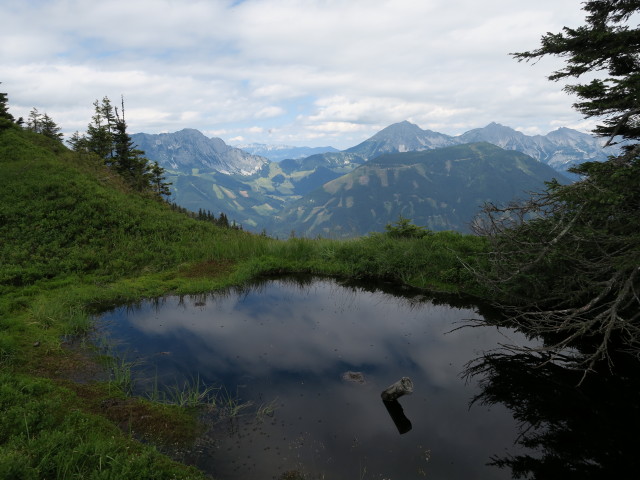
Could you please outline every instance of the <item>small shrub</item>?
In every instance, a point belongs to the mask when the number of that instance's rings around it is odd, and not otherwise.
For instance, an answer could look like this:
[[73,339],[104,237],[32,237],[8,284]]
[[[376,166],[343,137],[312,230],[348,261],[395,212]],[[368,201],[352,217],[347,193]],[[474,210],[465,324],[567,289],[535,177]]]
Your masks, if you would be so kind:
[[400,214],[398,221],[393,224],[387,224],[385,227],[386,234],[393,238],[422,238],[433,234],[430,230],[425,227],[414,225],[410,219],[405,218]]

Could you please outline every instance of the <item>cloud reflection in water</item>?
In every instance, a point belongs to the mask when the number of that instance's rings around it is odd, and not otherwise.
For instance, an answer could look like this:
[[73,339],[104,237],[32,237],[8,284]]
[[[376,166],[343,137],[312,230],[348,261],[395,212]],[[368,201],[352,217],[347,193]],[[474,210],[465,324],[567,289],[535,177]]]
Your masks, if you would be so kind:
[[[423,475],[447,478],[509,478],[506,471],[485,466],[491,456],[513,446],[516,429],[509,411],[499,406],[469,408],[469,401],[477,392],[476,384],[466,384],[460,375],[466,362],[505,341],[503,332],[491,327],[462,329],[447,334],[462,320],[479,316],[474,310],[419,300],[415,291],[404,297],[342,285],[334,280],[323,279],[299,284],[290,280],[274,280],[250,288],[195,298],[167,297],[158,306],[148,302],[135,309],[119,308],[102,316],[107,336],[118,341],[118,350],[145,359],[148,374],[157,375],[161,383],[173,383],[197,376],[259,405],[277,399],[279,407],[272,421],[256,426],[246,418],[234,435],[210,433],[215,447],[204,456],[187,458],[219,478],[275,478],[286,470],[298,469],[329,478],[359,478],[365,468],[370,478],[419,478]],[[402,406],[414,429],[401,437],[380,399],[380,392],[403,376],[410,376],[416,388],[413,394],[402,398]],[[363,372],[365,383],[348,382],[341,378],[346,371]]]

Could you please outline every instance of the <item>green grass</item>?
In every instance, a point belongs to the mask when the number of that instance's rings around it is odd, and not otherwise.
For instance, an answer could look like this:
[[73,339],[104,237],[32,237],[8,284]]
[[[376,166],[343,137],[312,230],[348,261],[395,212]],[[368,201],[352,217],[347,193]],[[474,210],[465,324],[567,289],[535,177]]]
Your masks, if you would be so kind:
[[70,479],[74,478],[93,479],[146,478],[162,479],[183,478],[202,478],[196,470],[182,466],[170,461],[154,450],[126,437],[115,425],[100,417],[83,413],[73,393],[47,380],[11,373],[0,373],[0,407],[2,414],[0,425],[0,479]]
[[[67,339],[90,332],[92,315],[106,308],[164,295],[201,293],[247,282],[255,277],[277,273],[300,272],[356,278],[384,279],[431,289],[474,292],[478,289],[460,261],[472,261],[485,246],[481,239],[445,231],[420,238],[396,238],[382,233],[347,241],[295,238],[282,241],[231,229],[223,229],[176,212],[163,203],[129,191],[123,181],[90,156],[79,156],[45,137],[15,128],[0,131],[0,358],[0,479],[61,479],[74,478],[127,479],[202,478],[199,472],[161,456],[153,446],[140,444],[118,425],[131,425],[131,409],[143,409],[147,424],[140,426],[162,437],[161,427],[174,418],[187,425],[189,420],[170,406],[137,399],[135,404],[123,399],[123,391],[131,389],[131,365],[124,359],[111,359],[112,382],[100,383],[90,375],[96,359],[89,354],[68,348]],[[195,406],[212,393],[198,383],[176,388],[172,403]],[[234,398],[217,392],[216,407],[238,416],[245,407]],[[84,374],[85,386],[69,379]]]
[[463,264],[475,262],[487,246],[482,238],[451,232],[438,232],[421,238],[395,238],[387,234],[373,234],[353,240],[338,240],[294,238],[286,241],[272,242],[262,249],[260,254],[249,259],[244,266],[253,275],[269,273],[302,272],[368,279],[382,279],[433,290],[452,291],[463,291],[474,294],[479,291],[473,277]]
[[194,408],[200,407],[217,408],[217,393],[219,389],[213,386],[207,385],[197,377],[182,383],[183,384],[170,385],[164,389],[161,389],[157,382],[157,377],[154,381],[154,385],[151,391],[147,393],[148,398],[154,402],[176,405],[181,407]]

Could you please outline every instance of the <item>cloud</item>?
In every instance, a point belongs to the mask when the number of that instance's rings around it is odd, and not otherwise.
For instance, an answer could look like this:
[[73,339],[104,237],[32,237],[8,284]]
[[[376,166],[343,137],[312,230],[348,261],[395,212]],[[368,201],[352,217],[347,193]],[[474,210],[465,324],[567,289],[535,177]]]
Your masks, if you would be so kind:
[[[494,121],[530,130],[547,131],[559,124],[585,125],[571,106],[572,100],[545,77],[561,64],[552,58],[533,65],[516,63],[508,53],[537,47],[541,34],[582,23],[580,0],[542,0],[525,4],[509,0],[459,1],[454,4],[443,0],[355,0],[348,2],[333,0],[249,0],[245,1],[153,0],[123,1],[52,0],[2,3],[0,17],[3,92],[7,90],[13,115],[26,115],[33,105],[50,114],[67,132],[85,128],[90,119],[93,101],[106,95],[115,102],[124,94],[130,130],[153,133],[190,127],[206,131],[221,131],[262,143],[285,140],[312,145],[330,138],[338,148],[345,148],[393,122],[410,118],[421,126],[453,134]],[[251,131],[258,121],[262,131]]]
[[276,117],[281,115],[286,111],[282,108],[277,106],[267,106],[255,113],[254,117],[257,119],[269,118]]

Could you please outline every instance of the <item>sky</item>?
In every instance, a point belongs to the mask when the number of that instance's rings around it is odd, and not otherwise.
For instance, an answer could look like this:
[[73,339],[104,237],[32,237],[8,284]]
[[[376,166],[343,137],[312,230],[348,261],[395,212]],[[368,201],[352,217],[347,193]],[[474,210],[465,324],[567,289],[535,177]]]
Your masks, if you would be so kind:
[[255,143],[344,148],[356,145],[392,123],[408,120],[424,128],[454,136],[496,121],[530,135],[545,134],[562,126],[588,132],[596,122],[584,119],[571,106],[576,100],[563,91],[564,83],[550,82],[546,77],[564,64],[560,58],[545,58],[535,63],[517,62],[508,54],[538,48],[542,34],[585,23],[580,0],[150,0],[1,0],[0,9],[0,91],[8,93],[11,114],[26,118],[33,107],[51,116],[68,138],[73,131],[85,132],[93,112],[93,102],[106,96],[116,105],[123,96],[129,132],[161,133],[193,128],[233,145]]

